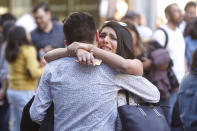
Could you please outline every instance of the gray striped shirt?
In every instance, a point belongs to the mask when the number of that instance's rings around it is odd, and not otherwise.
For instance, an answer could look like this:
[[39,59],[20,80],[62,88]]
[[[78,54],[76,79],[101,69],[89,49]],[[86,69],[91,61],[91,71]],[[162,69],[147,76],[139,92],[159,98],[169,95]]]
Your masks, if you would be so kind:
[[0,80],[7,78],[9,71],[8,67],[8,63],[6,59],[5,60],[5,55],[6,43],[5,42],[1,45],[0,56]]
[[52,101],[54,102],[54,130],[57,131],[99,131],[115,131],[115,122],[117,118],[117,94],[119,90],[123,88],[137,95],[146,101],[155,103],[159,101],[160,96],[159,92],[156,87],[144,78],[139,76],[136,76],[119,74],[108,66],[104,64],[95,67],[83,65],[81,65],[75,62],[75,58],[62,58],[51,62],[47,65],[40,81],[36,96],[32,105],[30,109],[30,115],[32,120],[39,123],[43,120],[46,113],[46,111],[49,107]]

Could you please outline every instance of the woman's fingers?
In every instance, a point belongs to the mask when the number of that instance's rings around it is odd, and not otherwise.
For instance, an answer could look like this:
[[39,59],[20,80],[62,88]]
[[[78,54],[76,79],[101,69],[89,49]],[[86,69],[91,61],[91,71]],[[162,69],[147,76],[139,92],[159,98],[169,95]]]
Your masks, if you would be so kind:
[[82,57],[80,56],[78,56],[78,59],[79,63],[82,63]]
[[93,66],[95,66],[95,62],[94,57],[92,51],[90,54],[90,61],[92,65],[93,63]]
[[87,64],[90,65],[91,65],[91,55],[92,54],[88,53],[86,55],[87,60]]
[[94,66],[94,58],[93,54],[89,52],[82,49],[78,49],[76,55],[77,53],[78,61],[82,64],[90,65],[93,64]]
[[85,53],[82,57],[82,64],[87,64],[86,61],[87,59]]

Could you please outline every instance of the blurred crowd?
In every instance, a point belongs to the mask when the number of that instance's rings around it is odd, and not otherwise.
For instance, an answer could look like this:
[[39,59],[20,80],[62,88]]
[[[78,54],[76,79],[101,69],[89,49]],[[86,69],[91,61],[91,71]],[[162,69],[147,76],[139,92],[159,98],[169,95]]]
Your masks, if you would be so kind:
[[[180,7],[176,4],[170,4],[164,10],[167,22],[153,30],[147,26],[145,18],[141,15],[133,11],[127,11],[126,15],[121,18],[121,20],[117,20],[114,18],[106,18],[106,21],[119,21],[121,25],[126,27],[129,32],[132,39],[132,44],[129,43],[133,50],[133,58],[140,60],[143,65],[143,76],[153,83],[157,87],[160,92],[160,105],[168,105],[167,111],[166,119],[172,130],[177,131],[193,131],[197,130],[197,81],[197,27],[196,6],[196,2],[188,2],[185,6],[183,15]],[[59,22],[57,18],[52,16],[52,13],[49,6],[45,3],[38,3],[29,14],[27,13],[18,19],[12,13],[7,13],[0,16],[0,99],[0,131],[19,131],[23,109],[24,107],[35,94],[39,80],[47,63],[44,57],[45,54],[53,49],[66,47],[65,41],[66,39],[63,30],[63,24]]]

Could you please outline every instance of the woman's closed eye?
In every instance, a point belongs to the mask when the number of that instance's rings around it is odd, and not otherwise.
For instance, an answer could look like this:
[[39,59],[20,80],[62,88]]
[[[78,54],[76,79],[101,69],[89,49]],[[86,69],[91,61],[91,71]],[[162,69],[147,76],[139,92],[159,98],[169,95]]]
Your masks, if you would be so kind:
[[112,34],[110,34],[110,38],[113,40],[117,40],[117,38]]

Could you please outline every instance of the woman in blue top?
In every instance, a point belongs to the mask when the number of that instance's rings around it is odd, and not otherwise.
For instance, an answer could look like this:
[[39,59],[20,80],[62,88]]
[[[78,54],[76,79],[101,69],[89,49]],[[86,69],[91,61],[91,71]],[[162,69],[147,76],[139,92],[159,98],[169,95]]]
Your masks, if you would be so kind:
[[191,23],[189,26],[189,30],[188,34],[185,38],[186,48],[186,52],[185,50],[187,60],[188,68],[190,71],[190,66],[192,58],[192,54],[197,47],[197,18],[195,18]]
[[197,129],[197,49],[196,49],[193,55],[192,59],[191,68],[191,72],[186,75],[185,76],[182,81],[180,87],[178,101],[179,103],[180,117],[184,127],[185,131],[196,131]]

